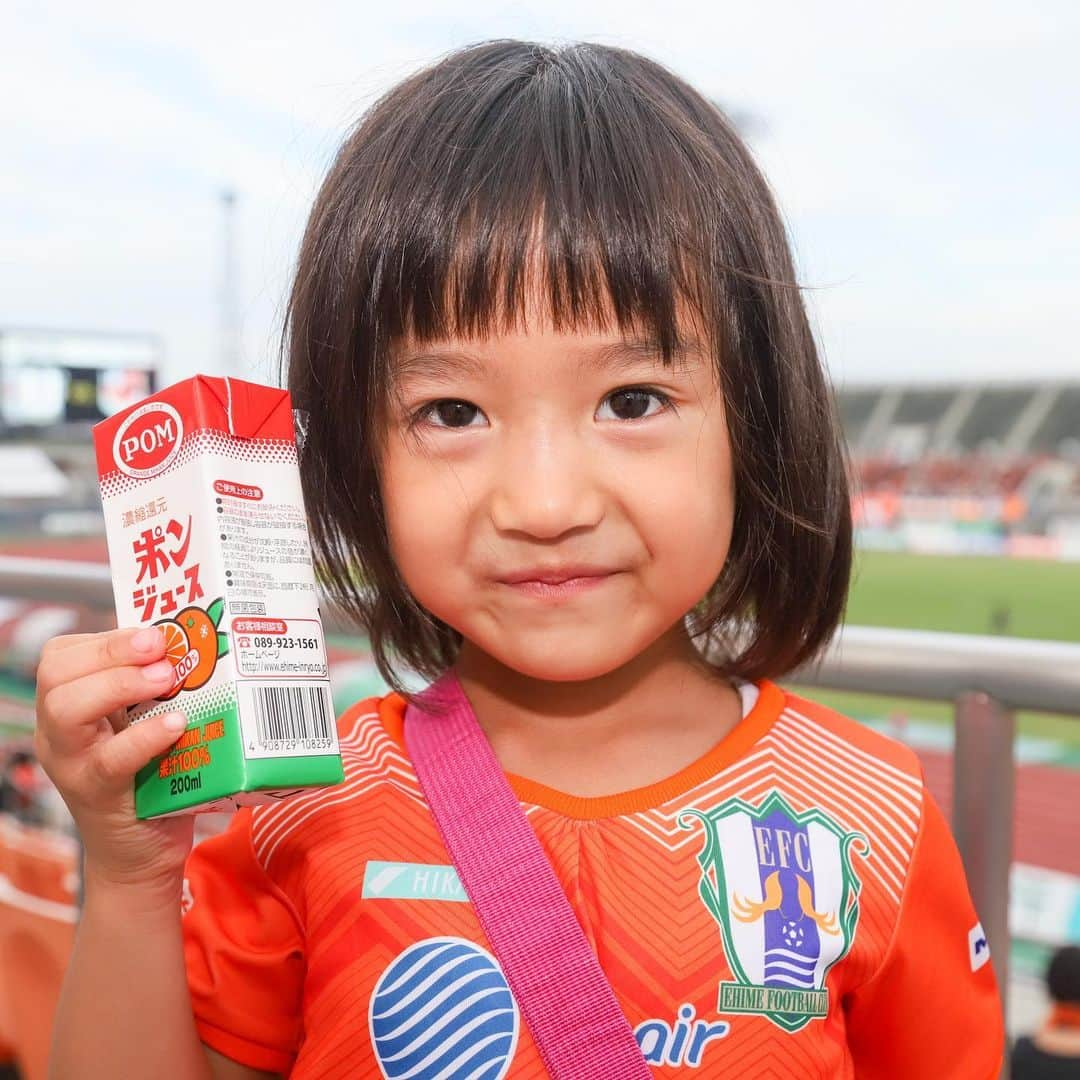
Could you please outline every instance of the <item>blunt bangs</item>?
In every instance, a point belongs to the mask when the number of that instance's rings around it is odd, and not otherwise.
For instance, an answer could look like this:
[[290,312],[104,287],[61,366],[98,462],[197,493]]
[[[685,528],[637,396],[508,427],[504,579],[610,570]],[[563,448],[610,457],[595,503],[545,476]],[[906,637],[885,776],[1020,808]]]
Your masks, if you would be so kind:
[[461,637],[414,602],[390,557],[378,483],[378,451],[396,350],[403,344],[479,338],[524,327],[538,297],[556,330],[614,329],[646,335],[667,363],[681,351],[689,322],[712,350],[727,412],[736,481],[736,528],[723,577],[692,615],[691,633],[707,642],[720,667],[747,678],[777,674],[820,649],[842,614],[850,560],[850,510],[835,417],[797,287],[784,231],[767,185],[736,132],[716,107],[660,65],[627,50],[588,44],[554,48],[530,42],[492,41],[460,50],[403,81],[375,104],[345,141],[315,202],[301,249],[287,320],[288,382],[295,404],[313,414],[301,468],[318,572],[327,593],[367,630],[382,677],[401,691],[400,667],[433,679],[455,660]]
[[[431,71],[416,77],[416,104],[370,149],[381,156],[369,198],[377,212],[359,222],[351,240],[356,265],[367,284],[357,331],[391,347],[406,337],[420,344],[450,338],[474,339],[523,327],[530,295],[541,295],[557,331],[594,328],[646,329],[667,361],[680,347],[679,302],[704,312],[702,243],[716,210],[715,165],[682,123],[672,123],[661,101],[634,84],[635,67],[612,71],[611,56],[586,49],[560,54],[494,43],[458,61],[459,71]],[[358,172],[373,170],[374,164],[354,159],[349,167]]]

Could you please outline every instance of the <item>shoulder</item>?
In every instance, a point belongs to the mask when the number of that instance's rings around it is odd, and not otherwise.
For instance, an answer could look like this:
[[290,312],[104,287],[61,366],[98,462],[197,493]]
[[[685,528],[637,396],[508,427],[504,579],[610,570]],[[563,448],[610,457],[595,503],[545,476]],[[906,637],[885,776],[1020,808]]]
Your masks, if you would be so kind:
[[777,726],[794,739],[801,739],[804,749],[814,747],[824,759],[851,762],[853,758],[868,765],[875,765],[874,774],[922,793],[923,771],[917,755],[910,747],[820,703],[785,690],[784,701]]
[[396,692],[364,699],[353,704],[342,712],[337,723],[339,742],[345,774],[344,790],[350,790],[349,785],[361,775],[386,773],[387,779],[411,779],[408,787],[410,791],[415,789],[415,779],[408,757],[403,734],[405,702]]
[[306,862],[314,847],[341,835],[343,829],[356,828],[358,816],[376,818],[399,811],[402,799],[414,804],[423,804],[419,784],[401,741],[400,725],[405,703],[396,693],[360,700],[341,712],[337,724],[344,776],[342,784],[301,792],[279,803],[256,807],[251,814],[251,843],[259,863],[269,872],[279,873],[289,863]]
[[911,748],[812,700],[785,691],[783,704],[767,738],[784,781],[807,802],[825,810],[846,829],[861,834],[868,846],[865,864],[872,891],[879,893],[892,921],[903,895],[918,845],[933,814],[919,759]]
[[372,731],[382,726],[380,722],[380,712],[390,706],[392,695],[374,696],[357,701],[345,709],[337,718],[337,728],[340,743],[352,746],[363,740],[364,733]]

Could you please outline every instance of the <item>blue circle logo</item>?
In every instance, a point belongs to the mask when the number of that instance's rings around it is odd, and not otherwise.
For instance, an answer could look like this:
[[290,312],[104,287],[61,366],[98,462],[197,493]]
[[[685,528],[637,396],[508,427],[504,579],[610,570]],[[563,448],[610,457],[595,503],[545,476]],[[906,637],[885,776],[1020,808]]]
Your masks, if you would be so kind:
[[379,979],[370,998],[369,1024],[374,1050],[382,1075],[390,1080],[497,1080],[505,1076],[516,1048],[519,1026],[519,1013],[503,973],[492,956],[473,942],[458,938],[428,938],[409,947],[388,966]]

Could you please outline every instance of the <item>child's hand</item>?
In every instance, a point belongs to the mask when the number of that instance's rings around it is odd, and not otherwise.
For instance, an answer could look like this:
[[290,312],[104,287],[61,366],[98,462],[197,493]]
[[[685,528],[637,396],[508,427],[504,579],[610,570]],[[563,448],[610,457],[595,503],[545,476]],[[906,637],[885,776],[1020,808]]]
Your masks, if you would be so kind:
[[185,716],[175,712],[128,725],[125,706],[161,695],[173,685],[174,672],[165,655],[165,637],[154,628],[55,637],[45,644],[37,674],[37,724],[34,745],[41,765],[57,787],[74,818],[84,843],[86,880],[109,885],[133,885],[179,892],[183,866],[192,844],[193,821],[190,815],[138,822],[134,814],[133,778],[140,768],[171,745],[185,728]]

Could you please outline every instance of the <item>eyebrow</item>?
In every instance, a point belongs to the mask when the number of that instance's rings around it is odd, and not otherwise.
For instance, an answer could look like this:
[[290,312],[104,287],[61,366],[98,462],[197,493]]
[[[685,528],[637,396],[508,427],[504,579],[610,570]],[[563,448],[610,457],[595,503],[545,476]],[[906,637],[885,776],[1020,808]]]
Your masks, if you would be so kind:
[[[457,350],[418,351],[402,356],[394,366],[394,381],[399,384],[411,379],[436,381],[455,377],[481,378],[488,372],[485,360],[473,353]],[[661,350],[658,342],[647,339],[628,339],[596,347],[573,350],[582,367],[595,373],[609,372],[618,373],[649,363],[661,364]],[[674,367],[685,366],[696,356],[707,357],[707,350],[697,337],[682,340],[673,352]]]
[[[650,339],[629,339],[581,352],[580,358],[584,367],[599,372],[607,370],[619,371],[638,366],[643,363],[662,363],[660,343]],[[673,350],[672,359],[675,366],[684,365],[696,355],[703,357],[707,356],[707,350],[697,338],[686,338]]]

